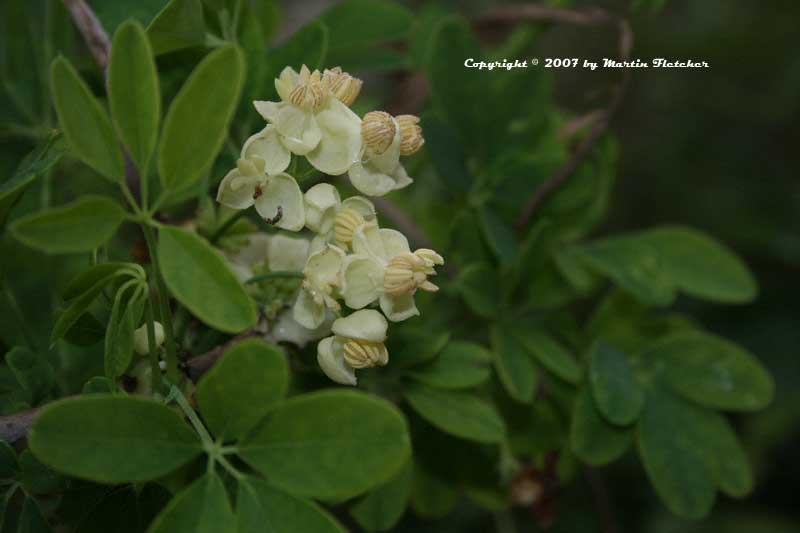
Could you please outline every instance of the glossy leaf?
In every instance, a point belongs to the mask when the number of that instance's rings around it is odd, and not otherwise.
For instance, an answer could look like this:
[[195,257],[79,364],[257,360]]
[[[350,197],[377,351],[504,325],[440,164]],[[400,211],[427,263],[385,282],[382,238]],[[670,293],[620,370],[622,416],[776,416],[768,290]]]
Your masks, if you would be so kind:
[[214,473],[210,472],[176,495],[156,518],[148,529],[148,533],[234,533],[236,529],[235,517],[231,508],[225,488],[220,478]]
[[121,138],[141,174],[146,175],[148,163],[156,143],[160,116],[160,97],[157,72],[152,50],[146,34],[138,22],[129,21],[119,26],[113,38],[108,67],[108,93],[112,117]]
[[202,448],[196,436],[176,412],[160,403],[142,398],[95,395],[84,397],[67,398],[47,405],[36,418],[28,437],[31,450],[46,464],[66,474],[103,483],[122,483],[151,480],[171,472],[201,453]]
[[412,385],[405,388],[404,394],[411,407],[423,418],[441,430],[452,435],[466,439],[480,442],[493,443],[502,441],[505,437],[505,423],[493,406],[484,400],[470,393],[455,391],[440,391],[420,385]]
[[167,286],[172,294],[197,317],[210,326],[223,332],[238,333],[255,324],[257,316],[254,304],[224,258],[201,237],[194,233],[174,226],[165,226],[159,230],[158,259]]
[[237,517],[238,533],[261,533],[265,531],[272,533],[343,533],[345,529],[329,513],[313,502],[287,494],[259,478],[249,476],[238,482]]
[[203,45],[206,33],[202,6],[200,0],[170,0],[151,22],[146,31],[155,54],[161,54],[189,47]]
[[580,382],[582,371],[574,357],[562,344],[540,329],[536,329],[517,327],[514,331],[524,346],[542,366],[556,376],[569,383],[575,384]]
[[460,389],[472,387],[481,384],[489,378],[491,373],[492,354],[479,344],[461,341],[454,341],[449,343],[432,362],[409,372],[410,376],[420,382],[435,388],[446,389]]
[[59,122],[73,154],[104,176],[114,181],[121,180],[124,175],[124,168],[122,154],[114,130],[107,114],[92,94],[88,87],[65,57],[59,57],[52,63],[50,75],[50,85]]
[[512,398],[523,403],[530,403],[533,399],[536,382],[536,370],[526,348],[508,327],[496,325],[492,328],[491,335],[492,347],[494,358],[494,365],[498,376],[505,389]]
[[240,456],[249,464],[269,477],[272,484],[294,495],[310,497],[343,499],[359,494],[386,481],[395,474],[409,456],[410,446],[407,426],[403,415],[385,400],[350,391],[330,390],[316,392],[294,397],[272,410],[262,422],[239,445]]
[[570,434],[570,445],[572,450],[581,460],[590,465],[597,466],[608,464],[623,455],[632,442],[632,430],[621,428],[608,423],[600,414],[588,387],[584,387],[579,393],[576,399],[571,421]]
[[228,127],[236,109],[244,77],[244,60],[238,48],[233,45],[227,45],[208,54],[194,70],[172,102],[165,118],[158,154],[158,169],[163,189],[173,193],[187,188],[199,180],[214,161],[228,134]]
[[372,491],[350,508],[350,513],[359,525],[366,531],[389,531],[398,523],[406,509],[409,500],[413,473],[412,462],[408,461],[400,471],[390,480]]
[[265,414],[285,397],[289,386],[289,370],[285,356],[281,350],[258,339],[249,339],[227,350],[222,357],[203,377],[197,385],[196,399],[204,419],[213,433],[218,437],[235,438],[241,437],[259,421]]
[[91,251],[106,243],[113,235],[126,216],[125,211],[114,201],[106,197],[87,195],[67,205],[38,212],[16,220],[10,227],[12,233],[18,240],[31,247],[51,254],[86,252]]
[[636,420],[644,404],[645,398],[645,392],[637,380],[625,354],[602,341],[597,341],[592,348],[590,356],[590,377],[592,390],[596,404],[599,410],[608,421],[618,425],[627,425]]

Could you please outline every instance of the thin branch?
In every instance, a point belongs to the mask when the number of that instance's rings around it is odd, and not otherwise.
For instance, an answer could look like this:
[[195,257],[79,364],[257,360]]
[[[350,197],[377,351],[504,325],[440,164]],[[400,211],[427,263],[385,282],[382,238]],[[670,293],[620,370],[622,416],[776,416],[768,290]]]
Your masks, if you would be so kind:
[[69,12],[74,23],[78,29],[87,45],[96,63],[101,69],[105,73],[107,67],[110,47],[110,42],[107,34],[94,13],[84,0],[63,0],[64,5]]

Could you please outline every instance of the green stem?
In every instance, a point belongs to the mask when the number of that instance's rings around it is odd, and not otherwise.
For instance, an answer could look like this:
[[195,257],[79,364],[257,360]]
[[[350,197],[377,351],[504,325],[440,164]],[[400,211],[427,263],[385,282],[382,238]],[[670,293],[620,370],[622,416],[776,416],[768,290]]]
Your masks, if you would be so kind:
[[3,293],[6,299],[8,305],[18,322],[20,331],[31,349],[35,351],[37,350],[37,344],[35,340],[35,337],[30,329],[22,311],[13,293],[8,285],[4,275],[0,279],[0,289]]
[[162,387],[161,373],[158,352],[155,343],[155,330],[153,309],[152,296],[148,294],[146,310],[146,320],[148,347],[151,369],[151,389],[154,393],[160,391]]
[[161,322],[165,331],[165,345],[166,349],[167,377],[173,382],[177,383],[180,379],[180,373],[178,367],[178,362],[171,313],[169,305],[169,298],[164,281],[159,268],[155,239],[152,228],[147,224],[143,224],[142,228],[148,248],[152,269],[153,276],[156,282],[156,290],[154,294],[155,302],[160,311]]
[[227,470],[237,481],[241,481],[245,476],[237,469],[222,455],[215,456],[215,460]]
[[271,279],[286,278],[303,279],[304,275],[303,272],[297,271],[274,271],[254,276],[245,281],[245,284],[252,284]]
[[209,240],[211,244],[215,244],[227,231],[231,227],[240,219],[246,215],[247,211],[245,210],[239,210],[238,212],[228,218],[211,236]]
[[200,420],[193,408],[189,404],[186,398],[177,386],[173,385],[170,391],[170,396],[174,398],[176,402],[184,413],[200,437],[204,444],[209,449],[213,449],[216,445],[208,431]]

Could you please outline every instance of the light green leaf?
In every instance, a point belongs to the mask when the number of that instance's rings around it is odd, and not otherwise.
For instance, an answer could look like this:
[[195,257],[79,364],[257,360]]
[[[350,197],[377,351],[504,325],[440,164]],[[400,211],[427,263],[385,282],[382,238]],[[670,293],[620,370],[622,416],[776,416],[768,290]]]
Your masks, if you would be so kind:
[[218,437],[235,438],[241,437],[259,421],[265,414],[285,397],[289,386],[289,371],[285,356],[281,350],[258,339],[248,339],[227,350],[219,361],[203,377],[197,385],[196,398],[204,419],[213,433]]
[[472,387],[481,384],[489,378],[491,373],[492,354],[482,346],[476,343],[460,341],[454,341],[449,343],[433,361],[412,371],[407,374],[420,382],[435,388],[446,389],[460,389]]
[[238,482],[237,515],[238,533],[304,533],[308,532],[321,533],[344,533],[345,529],[326,511],[313,502],[290,495],[275,488],[263,480],[249,476]]
[[242,54],[235,45],[227,45],[208,54],[194,70],[172,102],[166,115],[158,155],[158,168],[161,182],[165,190],[173,193],[189,187],[202,177],[214,161],[228,134],[228,127],[236,109],[244,77],[244,60]]
[[359,525],[367,531],[387,531],[392,529],[401,518],[408,504],[410,494],[413,470],[410,459],[403,467],[391,480],[375,489],[350,508],[350,513]]
[[120,25],[113,38],[108,67],[108,91],[111,114],[120,136],[142,176],[146,176],[149,161],[157,139],[160,116],[160,96],[157,71],[149,41],[141,25],[137,22],[131,20]]
[[495,324],[491,331],[491,338],[495,369],[502,384],[510,396],[518,402],[529,403],[533,400],[536,381],[536,370],[526,348],[508,327]]
[[114,201],[106,197],[87,195],[69,204],[56,208],[40,211],[14,221],[10,228],[11,232],[18,240],[31,247],[51,254],[86,252],[90,251],[106,243],[113,235],[126,216],[125,211]]
[[262,423],[239,444],[240,456],[249,464],[269,477],[272,484],[294,495],[330,499],[343,499],[354,496],[381,484],[395,474],[409,456],[410,445],[406,420],[396,408],[384,400],[351,391],[329,390],[306,394],[292,398],[271,411]]
[[172,226],[164,226],[159,230],[158,259],[167,286],[172,294],[196,316],[211,327],[229,333],[238,333],[255,324],[257,317],[255,306],[221,254],[195,233]]
[[87,86],[66,58],[60,56],[52,62],[50,84],[55,106],[61,127],[73,153],[85,163],[113,181],[120,181],[124,175],[124,168],[122,154],[113,128],[107,114],[97,101]]
[[584,462],[593,466],[598,466],[607,464],[622,456],[629,447],[632,441],[632,431],[612,425],[602,418],[592,397],[589,387],[584,387],[579,393],[576,399],[571,421],[570,434],[570,443],[572,451]]
[[65,152],[60,132],[54,132],[49,135],[46,140],[41,143],[23,159],[12,177],[0,184],[0,231],[4,227],[11,210],[28,187],[37,179],[46,173],[60,160]]
[[582,371],[574,357],[564,346],[542,330],[517,327],[514,331],[522,343],[541,365],[556,376],[569,383],[575,384],[580,382]]
[[148,533],[232,533],[236,531],[235,517],[231,508],[225,488],[219,477],[214,472],[209,472],[181,492],[177,494],[156,518],[148,529]]
[[202,447],[197,437],[175,411],[155,401],[130,396],[126,397],[94,395],[63,399],[47,405],[37,417],[29,433],[29,447],[41,461],[55,469],[70,475],[103,483],[125,483],[154,479],[173,471],[201,453]]
[[598,341],[593,345],[590,356],[590,377],[592,390],[598,409],[609,422],[619,425],[628,425],[635,421],[642,409],[645,399],[645,393],[635,376],[624,353],[602,341]]
[[487,264],[472,264],[463,269],[458,278],[457,287],[462,297],[469,307],[476,315],[486,318],[493,318],[498,312],[500,305],[500,292],[498,288],[496,272]]
[[202,7],[200,0],[170,0],[151,22],[146,31],[152,45],[153,50],[157,55],[189,47],[204,45],[206,33]]
[[741,411],[755,411],[765,407],[773,400],[774,384],[771,376],[754,356],[742,348],[722,338],[699,332],[675,333],[647,350],[644,357],[663,361],[662,374],[673,390],[695,402],[712,408]]
[[493,405],[472,394],[458,391],[441,391],[414,384],[406,387],[403,393],[413,409],[423,418],[441,430],[455,436],[484,443],[495,443],[504,440],[506,431],[505,424]]
[[132,280],[118,290],[115,296],[110,317],[107,325],[104,348],[104,364],[106,376],[111,379],[121,376],[127,369],[132,359],[133,353],[133,338],[135,329],[139,326],[147,297],[147,284]]

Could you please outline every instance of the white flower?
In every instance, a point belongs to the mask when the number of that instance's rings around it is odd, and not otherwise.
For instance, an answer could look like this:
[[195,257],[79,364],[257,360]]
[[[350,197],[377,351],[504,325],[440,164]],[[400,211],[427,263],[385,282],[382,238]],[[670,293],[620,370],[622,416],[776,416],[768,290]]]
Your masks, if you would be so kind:
[[315,341],[330,334],[332,324],[334,317],[332,313],[328,311],[322,324],[318,327],[314,329],[309,329],[299,324],[293,317],[293,313],[288,311],[281,312],[265,337],[266,340],[271,343],[290,342],[301,348],[305,347],[308,342]]
[[400,155],[408,155],[417,151],[424,142],[418,123],[419,119],[412,115],[405,115],[395,118],[383,111],[373,111],[365,115],[361,125],[362,147],[361,158],[350,167],[348,174],[352,185],[360,192],[369,196],[382,196],[392,191],[406,187],[413,182],[400,162]]
[[302,192],[294,178],[286,173],[266,174],[266,162],[260,158],[238,159],[236,168],[230,171],[223,179],[218,187],[217,201],[234,209],[245,209],[254,205],[260,216],[280,228],[292,231],[299,231],[305,225],[305,216]]
[[318,234],[317,242],[312,244],[312,249],[319,249],[322,243],[333,242],[345,250],[349,248],[352,242],[355,230],[363,224],[376,224],[376,218],[374,205],[364,197],[354,196],[346,199],[342,202],[336,188],[327,183],[320,183],[311,188],[305,193],[304,198],[306,217],[306,227]]
[[321,340],[318,345],[318,363],[325,374],[334,381],[348,385],[357,385],[354,369],[382,366],[388,364],[388,352],[384,343],[386,336],[388,325],[385,318],[378,312],[374,310],[359,310],[348,316],[334,321],[332,327],[333,336]]
[[[288,161],[289,152],[306,157],[311,165],[325,174],[338,175],[345,173],[358,158],[361,149],[360,120],[341,99],[352,102],[354,89],[353,78],[345,73],[330,71],[324,75],[316,70],[312,72],[303,64],[299,74],[287,66],[275,81],[276,90],[281,98],[281,102],[254,101],[255,108],[274,129],[266,128],[250,146],[253,155],[261,154],[274,160],[276,169]],[[357,85],[360,91],[360,80]]]
[[[133,346],[135,351],[140,355],[146,355],[150,353],[148,339],[147,324],[145,324],[134,331],[133,338]],[[159,321],[154,321],[154,343],[156,348],[160,347],[163,343],[165,339],[165,335],[163,326]]]
[[342,263],[345,255],[344,251],[334,245],[327,245],[326,247],[310,255],[304,269],[304,279],[302,283],[300,292],[293,308],[293,317],[301,325],[309,329],[315,329],[323,323],[327,308],[337,313],[341,308],[335,297],[342,284],[341,275]]
[[419,314],[414,301],[414,295],[417,289],[433,292],[438,290],[437,286],[428,281],[428,276],[435,275],[434,266],[444,264],[443,258],[433,250],[421,249],[411,252],[406,238],[399,231],[364,225],[356,231],[353,241],[354,254],[346,258],[343,267],[343,285],[341,292],[346,304],[351,308],[360,309],[379,299],[381,309],[390,321],[401,321]]

